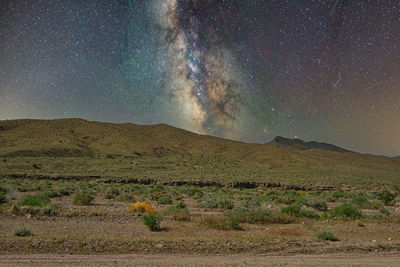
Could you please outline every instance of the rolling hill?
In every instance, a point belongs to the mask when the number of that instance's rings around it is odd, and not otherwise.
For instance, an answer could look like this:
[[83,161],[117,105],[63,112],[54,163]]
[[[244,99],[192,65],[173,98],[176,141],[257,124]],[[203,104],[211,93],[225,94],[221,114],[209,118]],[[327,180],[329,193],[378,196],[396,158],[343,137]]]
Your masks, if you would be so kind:
[[215,137],[197,134],[164,124],[150,125],[120,124],[97,122],[91,122],[80,119],[59,119],[57,120],[16,120],[0,121],[0,157],[27,156],[76,157],[159,157],[182,154],[187,155],[223,155],[233,159],[254,163],[261,165],[284,167],[300,165],[305,167],[311,165],[323,166],[331,165],[333,161],[357,164],[367,164],[397,167],[399,163],[399,158],[393,158],[356,153],[330,144],[314,142],[305,142],[301,140],[278,137],[268,144],[252,144],[228,140]]
[[108,178],[141,180],[152,179],[156,181],[192,181],[213,183],[238,181],[245,182],[278,183],[312,185],[341,185],[350,184],[362,187],[367,186],[371,188],[385,184],[398,184],[400,177],[400,159],[357,153],[330,144],[289,139],[278,137],[266,144],[252,144],[223,139],[194,133],[163,124],[151,125],[119,124],[86,121],[81,119],[59,119],[57,120],[18,120],[0,121],[0,176],[17,175],[85,176],[92,176]]

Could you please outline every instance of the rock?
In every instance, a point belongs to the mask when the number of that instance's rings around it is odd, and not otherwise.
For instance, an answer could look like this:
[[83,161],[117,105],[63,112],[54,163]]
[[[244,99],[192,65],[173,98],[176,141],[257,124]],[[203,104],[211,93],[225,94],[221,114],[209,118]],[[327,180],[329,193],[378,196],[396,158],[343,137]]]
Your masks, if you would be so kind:
[[391,241],[394,239],[392,238],[387,239],[390,241]]
[[19,210],[15,205],[12,205],[9,210],[10,213],[14,214],[18,214]]
[[28,219],[29,219],[33,216],[32,215],[28,213],[24,216]]
[[167,246],[164,244],[160,243],[156,245],[157,248],[161,248]]
[[376,243],[376,240],[372,240],[371,242]]

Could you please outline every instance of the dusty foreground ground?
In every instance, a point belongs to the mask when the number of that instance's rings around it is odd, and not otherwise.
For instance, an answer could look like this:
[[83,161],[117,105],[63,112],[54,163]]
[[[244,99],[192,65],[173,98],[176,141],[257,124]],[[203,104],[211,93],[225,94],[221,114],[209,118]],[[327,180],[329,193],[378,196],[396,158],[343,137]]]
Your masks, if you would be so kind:
[[365,255],[361,254],[347,255],[306,255],[284,256],[256,256],[234,255],[130,255],[61,255],[49,254],[15,255],[11,254],[7,255],[0,255],[0,266],[30,266],[34,265],[41,266],[119,266],[400,266],[400,254],[387,254]]
[[[400,266],[400,201],[394,201],[397,192],[387,204],[375,193],[370,192],[297,190],[262,188],[244,188],[148,185],[106,183],[102,181],[87,181],[16,179],[0,179],[0,191],[3,195],[0,211],[0,266],[145,266],[323,266]],[[146,207],[156,208],[162,220],[158,231],[151,231],[142,211],[130,209],[146,200]],[[90,201],[80,202],[75,200],[85,200],[83,196],[90,196]]]

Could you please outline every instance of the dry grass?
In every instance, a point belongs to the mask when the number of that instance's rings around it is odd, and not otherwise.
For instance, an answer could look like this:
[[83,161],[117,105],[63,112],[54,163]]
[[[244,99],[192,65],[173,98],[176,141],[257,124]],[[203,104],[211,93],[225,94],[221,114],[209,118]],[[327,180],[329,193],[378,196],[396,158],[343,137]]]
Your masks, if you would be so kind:
[[116,124],[84,121],[79,119],[47,120],[28,120],[0,121],[0,143],[2,144],[0,166],[1,173],[51,174],[62,175],[97,175],[115,177],[149,178],[163,180],[214,180],[217,176],[219,181],[260,181],[305,184],[330,185],[349,184],[357,186],[370,187],[388,185],[395,185],[400,174],[400,164],[398,159],[353,153],[341,153],[317,149],[298,150],[293,148],[280,148],[272,144],[249,144],[196,134],[166,125],[141,126],[130,124]]

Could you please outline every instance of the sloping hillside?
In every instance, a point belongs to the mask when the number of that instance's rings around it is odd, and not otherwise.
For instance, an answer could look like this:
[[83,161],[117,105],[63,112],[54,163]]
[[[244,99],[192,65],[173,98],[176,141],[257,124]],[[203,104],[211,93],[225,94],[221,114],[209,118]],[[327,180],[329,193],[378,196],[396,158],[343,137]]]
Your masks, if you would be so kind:
[[268,144],[250,144],[197,134],[163,124],[143,126],[132,124],[117,124],[98,122],[91,122],[80,119],[61,119],[59,120],[22,120],[0,121],[0,156],[5,157],[25,156],[84,157],[94,157],[98,158],[113,157],[161,157],[171,155],[222,155],[229,158],[255,164],[261,167],[272,168],[330,168],[338,163],[357,164],[381,167],[396,168],[400,167],[400,163],[398,159],[356,153],[328,144],[296,140],[292,142],[288,139],[279,138]]

